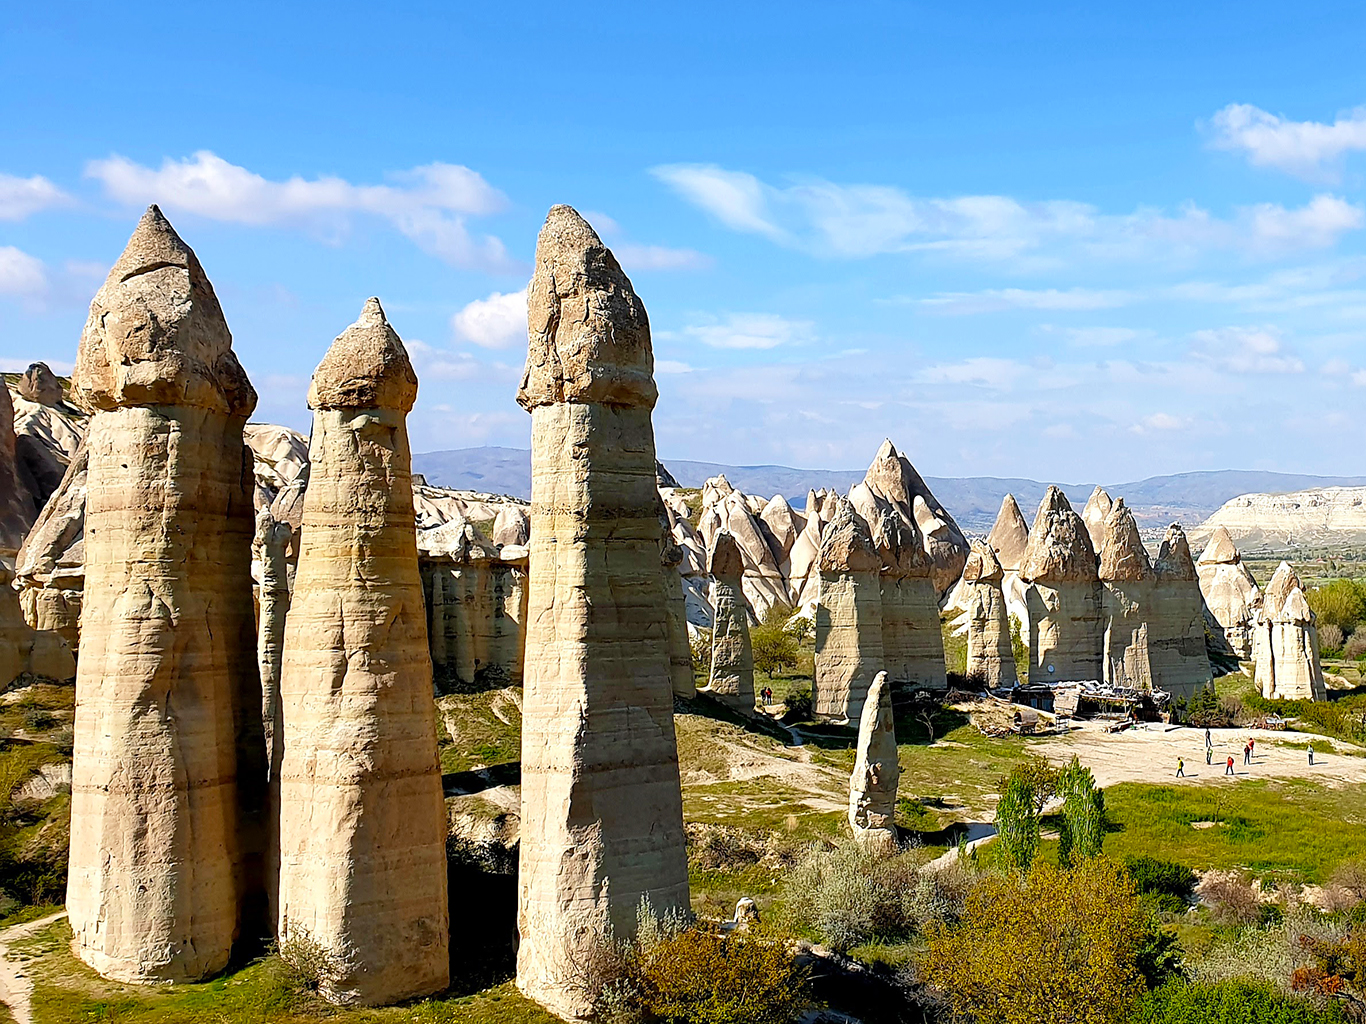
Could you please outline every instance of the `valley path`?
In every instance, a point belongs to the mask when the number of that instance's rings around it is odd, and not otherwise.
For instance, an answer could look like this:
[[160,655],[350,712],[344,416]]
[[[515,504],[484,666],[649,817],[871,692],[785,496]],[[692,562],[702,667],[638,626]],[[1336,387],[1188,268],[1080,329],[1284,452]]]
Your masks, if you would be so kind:
[[[1172,785],[1215,785],[1231,780],[1224,774],[1226,758],[1233,755],[1237,781],[1262,778],[1301,779],[1332,787],[1366,783],[1366,750],[1345,742],[1307,733],[1241,729],[1212,729],[1213,764],[1205,765],[1204,730],[1150,723],[1149,727],[1108,735],[1099,723],[1085,722],[1068,735],[1039,743],[1037,752],[1060,764],[1075,754],[1102,787],[1124,782],[1158,783]],[[1249,738],[1256,739],[1253,765],[1243,766],[1242,749]],[[1307,751],[1287,745],[1313,742],[1316,764],[1308,766]],[[1184,758],[1186,779],[1175,778],[1178,757]]]
[[31,1007],[32,983],[25,969],[26,961],[11,959],[10,944],[28,937],[67,915],[62,911],[43,918],[9,927],[0,932],[0,1001],[7,1005],[16,1024],[32,1024],[32,1011]]

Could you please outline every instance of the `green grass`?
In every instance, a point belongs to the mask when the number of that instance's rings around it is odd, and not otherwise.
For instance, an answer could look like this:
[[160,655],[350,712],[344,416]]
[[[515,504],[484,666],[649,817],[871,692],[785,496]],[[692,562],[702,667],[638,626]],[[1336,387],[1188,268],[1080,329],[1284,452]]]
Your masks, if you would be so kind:
[[[520,688],[512,688],[438,697],[438,744],[443,773],[454,773],[520,760],[520,712],[511,699],[513,693],[520,697]],[[494,712],[495,706],[508,721],[504,722]]]
[[[1261,875],[1278,875],[1294,881],[1322,883],[1337,865],[1366,849],[1366,786],[1331,789],[1301,780],[1250,780],[1225,788],[1178,788],[1127,783],[1105,789],[1107,815],[1115,826],[1105,839],[1105,853],[1118,861],[1129,855],[1153,854],[1197,869],[1242,867]],[[1214,822],[1214,826],[1197,828],[1192,823]]]
[[556,1024],[556,1019],[519,994],[510,982],[471,996],[431,999],[406,1006],[377,1009],[346,1009],[331,1007],[313,997],[292,991],[276,961],[260,961],[205,983],[170,987],[127,986],[102,980],[69,953],[70,927],[62,920],[21,946],[23,952],[38,956],[29,969],[35,981],[33,1003],[35,1019],[43,1024],[89,1024],[96,1021],[122,1024],[308,1024],[321,1020],[338,1024]]

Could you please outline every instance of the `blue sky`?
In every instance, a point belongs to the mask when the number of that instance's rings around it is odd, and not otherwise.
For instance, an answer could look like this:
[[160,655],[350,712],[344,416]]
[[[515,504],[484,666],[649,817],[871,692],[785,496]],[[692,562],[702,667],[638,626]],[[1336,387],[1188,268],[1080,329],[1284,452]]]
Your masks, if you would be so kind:
[[928,474],[1113,480],[1220,467],[1366,475],[1359,414],[1366,391],[1366,13],[1360,4],[935,5],[885,4],[220,4],[23,5],[6,12],[0,44],[0,367],[14,369],[40,358],[69,369],[90,299],[147,202],[158,201],[210,273],[261,401],[256,417],[307,429],[306,381],[329,343],[376,293],[414,355],[422,385],[410,425],[415,450],[528,443],[529,418],[512,401],[526,345],[521,300],[539,224],[553,202],[576,205],[614,248],[651,313],[661,398],[654,422],[664,458],[842,468],[864,465],[888,435]]

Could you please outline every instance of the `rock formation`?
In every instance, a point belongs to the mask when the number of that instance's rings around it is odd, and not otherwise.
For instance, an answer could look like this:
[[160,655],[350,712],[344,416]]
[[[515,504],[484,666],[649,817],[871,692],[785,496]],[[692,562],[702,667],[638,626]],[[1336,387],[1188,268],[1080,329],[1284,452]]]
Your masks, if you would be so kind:
[[900,772],[895,731],[891,688],[886,671],[881,671],[874,677],[860,715],[856,758],[850,781],[849,820],[855,839],[866,849],[879,854],[889,854],[896,851],[899,846],[895,822],[897,795]]
[[1197,573],[1184,532],[1178,524],[1172,524],[1167,531],[1154,566],[1157,583],[1157,593],[1148,622],[1148,638],[1154,685],[1172,694],[1174,698],[1187,700],[1212,684],[1212,674],[1207,649],[1204,611]]
[[1205,541],[1218,527],[1223,527],[1233,540],[1242,547],[1284,548],[1290,546],[1359,544],[1366,540],[1366,487],[1324,487],[1286,493],[1249,493],[1230,499],[1191,533],[1194,540]]
[[661,566],[667,603],[671,687],[674,697],[690,699],[697,694],[687,625],[686,602],[683,580],[678,568],[684,557],[684,550],[666,533],[661,544]]
[[1315,617],[1308,604],[1301,581],[1288,563],[1282,561],[1268,584],[1256,619],[1254,644],[1255,662],[1254,680],[1264,697],[1294,700],[1325,700],[1327,696],[1321,665]]
[[380,1005],[441,991],[449,982],[445,821],[424,607],[418,568],[406,417],[417,395],[417,381],[402,343],[372,297],[356,322],[336,339],[313,375],[308,401],[314,417],[299,561],[287,628],[281,682],[285,749],[280,772],[279,934],[281,942],[307,935],[336,959],[320,990],[332,1002]]
[[968,543],[953,518],[937,500],[909,460],[894,447],[890,440],[884,440],[866,474],[863,483],[874,496],[889,503],[908,525],[915,524],[918,536],[931,563],[931,578],[937,593],[944,594],[959,578],[967,557]]
[[1154,683],[1154,667],[1150,641],[1155,613],[1159,602],[1159,586],[1132,512],[1121,498],[1114,502],[1099,532],[1101,540],[1099,575],[1102,584],[1101,605],[1103,628],[1102,650],[1104,682],[1150,691]]
[[1113,507],[1113,502],[1107,491],[1096,485],[1083,510],[1082,519],[1086,526],[1094,550],[1099,558],[1106,534],[1106,521]]
[[288,523],[276,521],[265,507],[257,512],[254,545],[254,561],[260,565],[258,596],[257,658],[262,690],[262,713],[267,764],[270,768],[270,778],[274,780],[278,772],[277,754],[283,751],[280,688],[286,618],[290,604],[290,585],[287,552],[293,531]]
[[51,370],[46,363],[38,362],[29,365],[20,378],[16,389],[23,398],[41,405],[53,405],[62,400],[63,392],[61,381]]
[[522,755],[518,984],[522,991],[561,1017],[583,1018],[597,994],[585,982],[581,963],[609,937],[633,937],[642,898],[660,915],[689,909],[689,896],[680,784],[671,695],[666,593],[661,582],[652,410],[657,399],[647,313],[615,258],[584,220],[568,206],[555,206],[541,231],[528,298],[529,352],[517,399],[532,415],[532,525]]
[[967,649],[965,673],[970,680],[979,680],[991,688],[1014,685],[1018,680],[1014,659],[1009,618],[1002,589],[1004,574],[991,546],[979,541],[973,541],[962,579],[966,585]]
[[833,518],[823,531],[819,558],[820,588],[815,627],[815,662],[813,701],[815,713],[837,719],[858,720],[874,676],[883,669],[881,574],[882,564],[866,524],[847,501],[841,501]]
[[[932,579],[932,562],[923,548],[915,525],[906,523],[887,503],[870,498],[865,487],[860,485],[851,492],[851,503],[871,528],[871,535],[883,565],[880,579],[883,662],[893,683],[916,687],[943,688],[947,686],[945,659],[937,596]],[[866,515],[860,511],[860,501],[868,511]]]
[[722,530],[714,536],[707,566],[712,579],[711,601],[714,615],[710,676],[707,692],[742,711],[752,711],[755,702],[752,652],[749,631],[749,619],[741,584],[744,568],[744,558],[737,540],[728,531]]
[[8,388],[0,387],[0,565],[12,564],[14,559],[37,515],[27,487],[21,484],[16,451],[16,436],[14,428],[14,412]]
[[79,647],[80,620],[85,578],[85,551],[84,534],[89,458],[87,449],[82,446],[68,468],[58,489],[49,500],[28,535],[16,558],[15,571],[24,615],[29,624],[38,630],[49,630],[60,635],[74,653]]
[[57,633],[32,629],[25,621],[17,595],[11,587],[11,571],[0,562],[0,692],[22,675],[61,682],[69,681],[75,676],[76,666],[70,648]]
[[1030,683],[1101,680],[1101,622],[1097,562],[1086,527],[1058,487],[1050,486],[1035,518],[1019,574],[1027,585],[1031,658]]
[[72,375],[75,400],[94,412],[87,435],[89,492],[85,515],[86,579],[75,715],[68,908],[75,954],[107,978],[128,982],[193,981],[215,974],[227,964],[236,934],[264,923],[246,920],[260,896],[264,762],[250,572],[252,522],[250,461],[241,432],[257,397],[231,350],[231,336],[212,288],[196,257],[155,207],[150,207],[92,303]]
[[1257,609],[1261,602],[1261,593],[1251,574],[1243,564],[1239,553],[1226,529],[1221,526],[1215,529],[1197,564],[1199,583],[1205,606],[1205,615],[1210,634],[1220,649],[1245,661],[1253,656],[1253,639]]
[[500,547],[506,545],[525,546],[529,543],[530,529],[530,517],[523,507],[512,505],[505,505],[499,512],[493,526],[492,542]]
[[992,548],[1003,572],[1018,572],[1024,561],[1029,539],[1029,527],[1013,495],[1007,494],[1003,500],[995,522],[987,538],[987,542]]

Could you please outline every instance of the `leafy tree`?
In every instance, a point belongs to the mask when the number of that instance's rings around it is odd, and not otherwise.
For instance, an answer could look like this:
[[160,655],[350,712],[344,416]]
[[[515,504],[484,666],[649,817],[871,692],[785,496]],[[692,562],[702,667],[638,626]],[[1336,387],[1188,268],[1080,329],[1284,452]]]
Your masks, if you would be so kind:
[[1040,836],[1039,815],[1035,805],[1034,792],[1024,778],[1013,773],[1007,780],[996,809],[995,822],[1002,846],[1010,863],[1022,872],[1028,871],[1038,851]]
[[961,920],[955,924],[931,923],[927,928],[928,946],[921,963],[925,979],[945,996],[955,1012],[980,1024],[1038,1024],[1045,1021],[1072,1024],[1115,1024],[1124,1020],[1143,986],[1136,958],[1145,930],[1145,918],[1131,880],[1120,867],[1099,858],[1069,870],[1038,863],[1026,876],[982,876],[969,893]]
[[787,615],[784,610],[775,606],[769,609],[762,624],[751,629],[750,635],[754,667],[770,676],[780,673],[784,668],[791,669],[797,667],[800,651],[797,638],[786,627]]
[[1366,1020],[1366,927],[1335,939],[1318,939],[1308,935],[1301,935],[1298,940],[1299,947],[1311,958],[1311,964],[1295,969],[1291,981],[1293,990],[1310,992],[1339,1001],[1346,1007],[1354,1020]]
[[1335,579],[1313,588],[1306,595],[1311,608],[1317,617],[1320,627],[1327,625],[1335,626],[1344,634],[1353,630],[1359,622],[1366,618],[1366,589],[1361,582],[1347,579]]
[[1106,823],[1103,790],[1096,788],[1091,770],[1080,765],[1078,758],[1074,756],[1071,762],[1059,771],[1056,787],[1063,800],[1059,853],[1059,861],[1065,866],[1071,865],[1074,853],[1081,861],[1099,856],[1103,845]]
[[1052,765],[1047,759],[1037,755],[1032,755],[1012,769],[1010,775],[998,780],[998,788],[1003,791],[1011,779],[1018,779],[1029,789],[1036,814],[1040,814],[1047,803],[1058,794],[1058,782],[1060,770]]
[[1197,882],[1194,871],[1184,865],[1148,856],[1130,856],[1125,858],[1125,866],[1140,894],[1153,897],[1159,909],[1177,914],[1184,910]]

